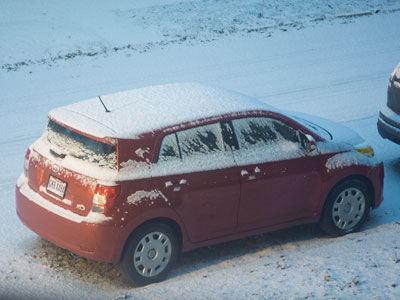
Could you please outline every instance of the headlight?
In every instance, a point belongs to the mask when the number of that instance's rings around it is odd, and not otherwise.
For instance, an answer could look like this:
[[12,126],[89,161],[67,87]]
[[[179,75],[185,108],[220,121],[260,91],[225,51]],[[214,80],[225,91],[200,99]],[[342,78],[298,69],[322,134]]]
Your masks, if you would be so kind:
[[374,151],[372,147],[366,143],[365,142],[361,144],[359,144],[355,146],[354,147],[356,151],[369,157],[373,157],[374,155]]

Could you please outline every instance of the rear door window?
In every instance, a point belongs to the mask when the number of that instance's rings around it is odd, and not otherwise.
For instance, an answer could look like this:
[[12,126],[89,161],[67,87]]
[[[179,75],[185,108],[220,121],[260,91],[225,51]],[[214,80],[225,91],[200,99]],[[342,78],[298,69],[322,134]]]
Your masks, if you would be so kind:
[[194,156],[203,156],[209,154],[217,154],[226,151],[237,150],[239,147],[233,128],[231,121],[224,121],[216,123],[197,127],[169,134],[164,137],[161,143],[158,162],[174,161]]
[[188,129],[169,134],[164,137],[161,143],[158,160],[159,166],[162,174],[190,173],[198,171],[204,171],[208,170],[229,168],[236,165],[233,156],[233,150],[239,149],[231,121],[225,122],[219,122]]
[[182,155],[182,160],[193,156],[203,156],[208,154],[220,152],[225,151],[224,141],[223,141],[220,123],[213,123],[215,124],[206,125],[193,128],[177,132],[177,135],[181,153]]

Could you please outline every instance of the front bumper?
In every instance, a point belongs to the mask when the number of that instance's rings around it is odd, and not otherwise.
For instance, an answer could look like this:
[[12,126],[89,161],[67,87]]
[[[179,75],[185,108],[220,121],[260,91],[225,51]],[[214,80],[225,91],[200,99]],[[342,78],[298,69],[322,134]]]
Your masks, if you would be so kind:
[[40,205],[42,200],[47,201],[30,188],[27,180],[25,176],[21,175],[16,188],[16,208],[17,214],[21,221],[29,228],[40,236],[62,248],[66,249],[80,256],[95,260],[113,263],[118,262],[121,254],[123,245],[120,240],[121,234],[121,229],[113,224],[112,220],[98,220],[91,218],[83,218],[68,211],[67,210],[65,216],[55,213],[53,208]]
[[377,126],[379,134],[383,137],[383,138],[388,139],[395,143],[400,144],[400,115],[396,113],[386,106],[380,111]]

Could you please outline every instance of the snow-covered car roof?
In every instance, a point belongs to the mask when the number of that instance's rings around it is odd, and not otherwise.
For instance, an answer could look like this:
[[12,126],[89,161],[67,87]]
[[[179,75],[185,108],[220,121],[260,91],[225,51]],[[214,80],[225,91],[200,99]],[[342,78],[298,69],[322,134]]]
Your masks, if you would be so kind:
[[49,112],[49,117],[82,132],[98,137],[134,138],[143,133],[186,122],[225,114],[236,113],[251,110],[263,110],[276,111],[276,109],[258,100],[235,92],[194,83],[176,83],[171,84],[152,86],[101,96],[102,101],[110,112],[106,112],[98,97],[89,99],[55,109]]

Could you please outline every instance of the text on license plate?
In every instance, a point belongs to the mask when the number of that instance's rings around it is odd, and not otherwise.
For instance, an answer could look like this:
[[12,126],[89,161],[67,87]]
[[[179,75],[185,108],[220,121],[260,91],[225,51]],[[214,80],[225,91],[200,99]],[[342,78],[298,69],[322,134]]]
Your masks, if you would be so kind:
[[47,190],[52,193],[62,198],[64,198],[65,193],[67,185],[67,183],[51,175],[50,174],[47,186]]

